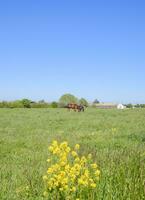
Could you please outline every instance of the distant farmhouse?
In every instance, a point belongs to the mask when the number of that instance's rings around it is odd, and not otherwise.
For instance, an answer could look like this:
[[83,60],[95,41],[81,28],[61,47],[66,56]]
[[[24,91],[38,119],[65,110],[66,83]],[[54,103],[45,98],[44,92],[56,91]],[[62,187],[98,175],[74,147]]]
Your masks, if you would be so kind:
[[117,107],[117,109],[125,109],[127,107],[122,104],[118,104]]
[[106,103],[96,103],[98,104],[93,104],[93,106],[99,109],[124,109],[127,107],[122,104]]

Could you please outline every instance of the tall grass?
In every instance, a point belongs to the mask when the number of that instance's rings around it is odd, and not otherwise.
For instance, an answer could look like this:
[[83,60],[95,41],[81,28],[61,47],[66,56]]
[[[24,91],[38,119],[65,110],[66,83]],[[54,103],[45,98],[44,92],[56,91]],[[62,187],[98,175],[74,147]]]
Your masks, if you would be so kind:
[[92,153],[94,161],[96,161],[101,171],[101,176],[95,193],[85,199],[100,200],[145,200],[145,109],[123,110],[124,111],[115,110],[99,110],[90,108],[83,113],[68,112],[64,109],[0,109],[0,199],[5,200],[33,199],[42,200],[44,188],[42,177],[46,170],[47,169],[46,162],[48,155],[47,149],[48,145],[54,139],[61,141],[67,140],[72,147],[75,143],[79,143],[81,147],[80,155]]

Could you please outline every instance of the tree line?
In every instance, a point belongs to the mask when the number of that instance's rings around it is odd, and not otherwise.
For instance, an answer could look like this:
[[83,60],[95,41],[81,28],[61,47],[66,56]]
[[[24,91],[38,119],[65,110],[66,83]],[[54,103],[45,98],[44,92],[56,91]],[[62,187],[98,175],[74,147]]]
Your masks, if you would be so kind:
[[145,104],[138,104],[134,105],[130,103],[129,104],[125,104],[126,108],[145,108]]
[[[100,103],[98,99],[95,99],[91,105],[89,105],[88,101],[84,98],[82,98],[80,99],[75,96],[71,94],[65,94],[60,97],[60,99],[56,102],[57,101],[50,102],[50,103],[43,100],[37,101],[33,101],[29,99],[25,99],[12,101],[1,101],[0,104],[0,108],[63,108],[69,103],[74,103],[85,106],[86,107],[91,106],[95,107],[97,106],[95,105]],[[128,108],[145,108],[145,104],[138,104],[134,105],[130,103],[125,105]]]
[[88,104],[87,100],[83,98],[79,99],[73,95],[71,94],[65,94],[61,96],[58,102],[54,101],[50,103],[43,100],[37,101],[33,101],[29,99],[25,99],[12,101],[1,101],[0,104],[0,108],[56,108],[60,107],[61,108],[65,107],[68,103],[73,103],[80,104],[84,106],[88,106]]

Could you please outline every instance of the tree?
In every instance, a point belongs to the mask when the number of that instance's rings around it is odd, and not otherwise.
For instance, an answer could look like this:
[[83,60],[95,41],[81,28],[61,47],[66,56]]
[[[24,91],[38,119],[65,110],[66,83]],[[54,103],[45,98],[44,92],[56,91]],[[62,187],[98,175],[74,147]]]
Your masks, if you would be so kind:
[[136,104],[135,106],[136,108],[140,108],[141,107],[140,104]]
[[31,106],[31,101],[28,99],[22,99],[21,101],[23,105],[24,108],[30,108]]
[[50,106],[53,108],[57,108],[58,107],[58,103],[54,101],[55,102],[52,102]]
[[93,103],[96,104],[100,103],[98,99],[95,99]]
[[79,100],[79,103],[84,106],[88,107],[88,103],[86,99],[82,98]]
[[3,102],[0,102],[0,107],[3,108],[8,108],[9,106],[9,102],[5,101],[1,101]]
[[69,94],[65,94],[61,96],[59,100],[59,103],[60,107],[64,107],[65,106],[69,103],[78,103],[78,101],[77,97],[73,96],[75,95]]
[[130,102],[129,104],[126,104],[126,108],[133,108],[133,106]]
[[13,108],[23,108],[24,107],[22,101],[18,100],[14,100],[16,101],[10,102],[10,107]]

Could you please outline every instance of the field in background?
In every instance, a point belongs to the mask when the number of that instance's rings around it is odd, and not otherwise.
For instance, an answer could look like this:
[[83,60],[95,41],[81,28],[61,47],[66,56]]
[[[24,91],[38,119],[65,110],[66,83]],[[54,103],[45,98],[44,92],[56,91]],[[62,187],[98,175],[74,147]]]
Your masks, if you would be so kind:
[[83,113],[68,112],[66,109],[0,109],[0,200],[17,200],[21,199],[42,200],[43,198],[44,185],[41,177],[45,174],[47,167],[46,161],[48,156],[47,148],[49,143],[54,139],[61,141],[67,140],[72,147],[75,143],[79,143],[81,147],[81,154],[85,154],[92,153],[94,159],[97,163],[101,172],[101,178],[97,188],[96,196],[91,198],[95,200],[141,200],[145,199],[145,109],[115,110],[101,110],[93,108],[89,108]]

